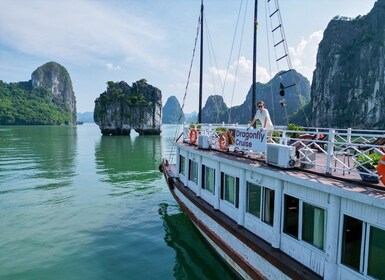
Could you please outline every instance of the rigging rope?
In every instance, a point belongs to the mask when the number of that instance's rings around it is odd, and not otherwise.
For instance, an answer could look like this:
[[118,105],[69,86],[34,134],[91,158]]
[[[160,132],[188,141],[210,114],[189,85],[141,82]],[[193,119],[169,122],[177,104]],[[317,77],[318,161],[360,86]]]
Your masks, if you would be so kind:
[[[213,57],[215,65],[216,70],[217,68],[217,73],[219,80],[221,86],[222,86],[222,82],[221,77],[219,73],[218,66],[214,50],[213,44],[211,38],[211,34],[209,28],[207,19],[205,18],[204,22],[205,24],[206,35],[207,37],[209,58],[211,68],[209,69],[212,69],[212,57]],[[216,119],[215,123],[219,123],[219,106],[216,98],[211,99],[213,100],[216,110]],[[213,82],[214,95],[216,95],[216,85],[213,71],[209,71],[211,72],[212,84]],[[213,55],[211,53],[212,51]]]
[[243,38],[244,31],[246,18],[247,5],[248,1],[246,1],[246,6],[245,6],[243,22],[241,36],[239,45],[237,62],[236,67],[235,75],[234,80],[232,93],[231,97],[230,108],[228,118],[228,123],[232,122],[231,121],[231,115],[233,100],[235,91],[235,87],[237,78],[239,64],[239,60],[241,51],[241,49]]
[[271,95],[272,103],[272,110],[274,122],[274,124],[276,120],[275,115],[275,109],[274,103],[275,105],[274,98],[272,76],[271,58],[270,47],[270,41],[268,25],[268,14],[267,7],[268,5],[266,1],[265,3],[265,15],[266,25],[265,23],[266,29],[266,36],[268,56],[268,64],[269,72],[271,83],[270,91]]
[[[211,53],[213,53],[215,68],[217,72],[217,76],[219,80],[221,90],[220,94],[223,99],[224,95],[225,89],[230,67],[231,59],[234,47],[239,22],[243,4],[243,0],[242,0],[239,7],[236,25],[235,28],[231,47],[228,61],[225,74],[224,80],[222,83],[222,76],[220,72],[220,70],[218,66],[213,45],[210,34],[207,20],[205,17],[205,27],[208,32],[207,31],[209,46],[210,64],[212,67],[211,58]],[[214,97],[213,101],[216,108],[216,122],[218,123],[220,122],[219,115],[220,112],[218,103],[219,99],[215,98]],[[216,91],[216,85],[213,71],[211,71],[214,90],[215,93]],[[231,109],[232,103],[230,106],[230,112],[231,114]],[[239,59],[237,61],[239,64]],[[233,94],[234,96],[234,91]]]
[[[197,25],[196,34],[192,55],[191,61],[186,84],[184,95],[180,112],[180,116],[178,120],[178,123],[180,124],[183,117],[184,116],[183,109],[185,105],[186,98],[191,75],[191,72],[195,56],[196,48],[198,40],[201,22],[201,17],[199,16]],[[175,148],[175,144],[177,140],[178,135],[178,131],[179,125],[178,126],[175,131],[174,139],[172,147],[170,151],[169,157],[169,161],[172,162],[173,158],[172,158]]]

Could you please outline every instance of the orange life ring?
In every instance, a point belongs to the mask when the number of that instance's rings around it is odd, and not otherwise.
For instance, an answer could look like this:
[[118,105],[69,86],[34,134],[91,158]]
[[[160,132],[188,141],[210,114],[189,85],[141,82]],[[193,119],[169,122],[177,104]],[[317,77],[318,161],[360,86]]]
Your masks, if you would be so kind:
[[384,154],[379,162],[378,161],[377,170],[378,174],[381,175],[381,179],[380,177],[381,182],[385,185],[385,156]]
[[190,142],[191,144],[195,144],[197,142],[198,138],[198,131],[194,128],[190,130],[190,134],[189,136]]
[[228,136],[226,132],[223,132],[220,136],[218,141],[220,149],[223,150],[227,150],[228,146],[229,140]]

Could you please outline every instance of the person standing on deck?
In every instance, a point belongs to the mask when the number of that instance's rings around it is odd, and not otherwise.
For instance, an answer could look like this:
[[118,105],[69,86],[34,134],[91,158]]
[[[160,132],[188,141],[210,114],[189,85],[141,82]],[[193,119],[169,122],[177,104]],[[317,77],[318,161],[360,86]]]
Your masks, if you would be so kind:
[[275,129],[274,128],[268,111],[264,106],[264,102],[263,101],[259,101],[257,105],[258,106],[258,110],[257,110],[255,115],[253,119],[250,123],[247,129],[251,128],[253,126],[257,119],[261,122],[262,128],[261,126],[261,130],[269,130],[269,133],[268,131],[267,136],[271,136],[272,134],[271,130]]

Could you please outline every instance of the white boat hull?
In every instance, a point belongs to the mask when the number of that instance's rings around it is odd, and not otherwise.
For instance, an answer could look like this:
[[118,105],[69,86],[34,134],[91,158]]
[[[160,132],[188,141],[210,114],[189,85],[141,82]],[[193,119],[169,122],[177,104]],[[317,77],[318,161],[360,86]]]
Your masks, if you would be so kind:
[[[271,264],[280,261],[275,260],[270,254],[275,251],[269,246],[266,247],[272,252],[266,253],[272,259],[269,261],[257,253],[258,250],[264,251],[267,248],[252,248],[244,242],[240,240],[236,233],[241,230],[248,231],[236,225],[236,221],[233,221],[235,228],[228,227],[218,220],[221,216],[225,217],[222,212],[214,211],[219,216],[213,218],[211,214],[208,214],[207,209],[203,206],[199,206],[199,204],[205,204],[202,199],[198,198],[190,189],[183,186],[179,179],[170,177],[166,170],[164,173],[171,192],[175,199],[203,236],[225,262],[244,279],[321,279],[320,277],[309,270],[304,274],[297,268],[288,268],[289,276],[282,271],[282,266]],[[283,253],[275,250],[278,255]],[[260,245],[253,244],[258,247]],[[292,265],[287,264],[288,267]]]

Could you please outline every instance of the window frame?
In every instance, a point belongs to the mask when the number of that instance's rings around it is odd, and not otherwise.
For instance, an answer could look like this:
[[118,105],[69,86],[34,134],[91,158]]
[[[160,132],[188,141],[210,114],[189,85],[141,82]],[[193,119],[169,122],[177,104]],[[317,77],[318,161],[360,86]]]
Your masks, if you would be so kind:
[[[328,221],[328,210],[327,208],[312,202],[305,201],[301,198],[300,198],[288,193],[283,193],[282,205],[282,209],[283,213],[282,214],[281,229],[281,233],[302,243],[307,244],[313,249],[317,250],[323,253],[327,252],[326,251],[327,219]],[[303,215],[304,207],[304,203],[311,206],[318,208],[324,211],[323,230],[323,249],[319,248],[313,244],[303,239],[304,219]],[[294,198],[298,200],[298,214],[297,237],[284,231],[286,216],[285,197],[286,195]]]
[[[198,169],[199,167],[198,162],[195,161],[191,159],[189,159],[189,165],[188,180],[196,184],[197,186],[198,182]],[[195,173],[196,177],[194,181],[194,177],[193,179],[192,174],[193,176],[192,171],[192,165],[195,164],[196,168],[195,167],[196,175]]]
[[[215,195],[215,193],[216,169],[211,167],[204,164],[202,164],[202,175],[201,184],[201,188],[214,195]],[[206,168],[209,169],[213,170],[213,183],[212,190],[207,188],[206,183],[206,178],[207,172]]]
[[[262,215],[263,203],[263,186],[252,183],[253,182],[246,181],[246,205],[245,212],[259,219],[260,220],[262,220],[263,214]],[[249,211],[250,202],[249,195],[250,185],[251,185],[260,189],[259,194],[260,194],[259,199],[259,216],[258,216],[253,213]]]
[[[326,248],[326,244],[327,224],[327,211],[325,208],[303,201],[300,200],[301,207],[300,208],[302,207],[301,216],[301,240],[322,251],[325,252]],[[320,248],[306,240],[305,241],[303,235],[304,227],[304,208],[305,210],[304,204],[306,204],[314,208],[321,209],[323,212],[323,229],[322,244],[322,248]]]
[[366,233],[365,237],[367,237],[363,243],[365,243],[364,253],[363,256],[363,267],[364,275],[377,279],[376,276],[371,275],[368,273],[369,265],[369,255],[370,249],[369,245],[371,236],[371,232],[372,228],[376,228],[377,229],[385,232],[385,228],[380,227],[376,225],[377,226],[367,223],[366,224]]
[[[274,214],[276,210],[275,207],[275,196],[276,194],[274,189],[263,187],[262,198],[263,202],[262,213],[262,222],[272,227],[274,226]],[[272,197],[273,205],[273,210],[271,214],[270,212],[271,207],[270,206],[268,210],[267,208],[267,202],[266,204],[267,199],[267,195],[268,191],[270,194],[273,193],[273,199]],[[266,215],[269,210],[270,219],[273,222],[271,223],[267,220]],[[271,197],[269,197],[270,199],[271,201]]]
[[[250,181],[246,180],[246,196],[245,213],[251,215],[255,218],[268,225],[272,227],[274,226],[274,222],[275,200],[275,189],[266,187],[262,185],[257,184]],[[249,212],[249,185],[252,185],[260,188],[260,193],[259,216],[254,215],[252,212]],[[272,210],[270,214],[270,211],[271,207],[267,207],[267,193],[273,193],[272,203]],[[270,219],[266,219],[266,215],[269,211]],[[271,224],[270,222],[271,219]]]
[[[301,241],[301,233],[300,226],[302,222],[302,218],[301,216],[302,210],[301,203],[301,199],[298,198],[288,194],[283,194],[283,199],[282,201],[283,205],[282,209],[283,209],[282,233],[283,233],[297,240]],[[298,202],[298,207],[297,227],[296,232],[297,230],[297,235],[294,235],[286,231],[287,212],[286,209],[286,197],[291,197],[297,200]]]
[[[340,226],[340,234],[339,236],[340,244],[338,252],[338,264],[339,264],[352,271],[361,275],[375,279],[375,276],[368,273],[369,265],[369,255],[370,249],[369,251],[370,236],[372,228],[376,228],[385,232],[385,226],[377,225],[365,221],[360,218],[349,213],[341,213]],[[359,270],[356,269],[342,262],[343,253],[344,233],[344,226],[345,216],[356,219],[362,223],[362,227],[360,253],[360,257]]]
[[186,158],[185,156],[180,154],[179,157],[179,175],[186,176],[185,173],[186,162]]
[[[345,267],[349,268],[349,269],[359,273],[362,273],[363,269],[363,254],[364,256],[363,246],[365,242],[365,236],[366,232],[365,223],[361,220],[351,215],[343,214],[342,215],[340,230],[341,234],[340,235],[339,262],[339,263]],[[361,222],[361,239],[360,250],[359,255],[360,253],[360,258],[358,266],[358,270],[351,266],[343,262],[343,257],[344,255],[343,250],[345,245],[344,243],[345,237],[344,239],[345,225],[345,216],[355,219]]]
[[[220,193],[220,199],[232,205],[236,208],[239,208],[239,196],[240,182],[239,177],[228,174],[222,171],[221,173],[221,177],[220,188],[221,186]],[[225,185],[226,179],[225,181],[225,176],[227,176],[233,178],[234,178],[234,203],[226,199],[225,198],[226,195],[225,190],[226,186]]]

